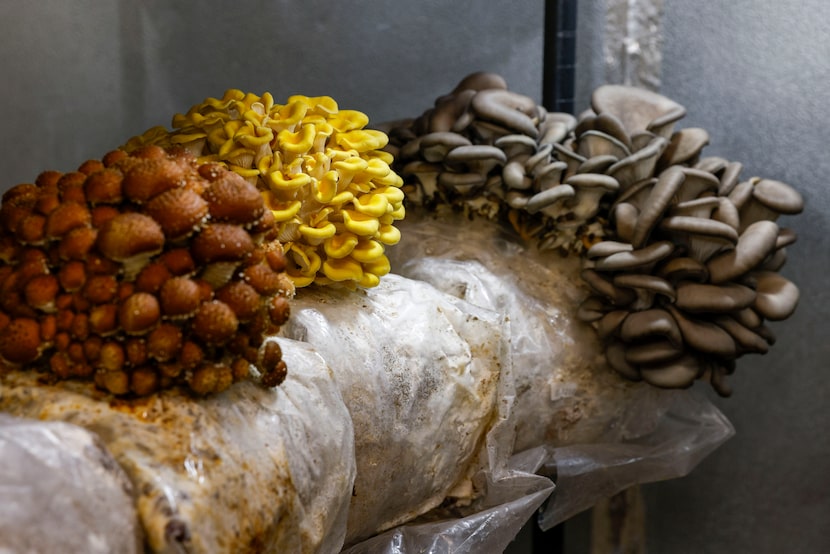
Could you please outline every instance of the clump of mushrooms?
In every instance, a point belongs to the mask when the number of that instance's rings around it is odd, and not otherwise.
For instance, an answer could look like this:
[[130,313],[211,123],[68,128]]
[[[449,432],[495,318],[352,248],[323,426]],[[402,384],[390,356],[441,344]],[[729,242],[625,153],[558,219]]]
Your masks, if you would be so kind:
[[506,221],[526,239],[532,239],[539,248],[582,254],[584,262],[583,278],[591,292],[579,310],[579,318],[591,324],[605,341],[608,364],[625,377],[663,387],[684,388],[698,379],[708,380],[720,395],[732,394],[724,378],[734,370],[736,358],[748,353],[766,353],[776,339],[764,322],[786,319],[795,311],[799,295],[797,287],[778,273],[786,259],[786,247],[795,241],[795,233],[775,223],[780,215],[798,214],[803,208],[802,196],[790,186],[775,180],[756,178],[741,181],[742,164],[717,157],[700,157],[710,138],[701,128],[673,129],[686,112],[681,105],[657,93],[625,86],[603,85],[592,94],[592,108],[578,117],[548,112],[528,97],[509,91],[503,78],[490,73],[476,73],[464,78],[452,92],[437,99],[434,106],[418,117],[389,124],[390,150],[396,157],[396,167],[404,178],[408,202],[439,210],[446,206],[491,219]]
[[143,396],[174,386],[183,386],[200,395],[215,393],[248,376],[253,364],[264,386],[277,386],[287,374],[277,343],[263,341],[287,320],[293,287],[284,272],[286,264],[275,221],[255,186],[217,164],[198,164],[191,154],[146,145],[130,155],[120,150],[109,152],[102,161],[90,160],[73,173],[43,172],[33,184],[19,184],[3,194],[0,220],[0,359],[6,366],[42,370],[45,382],[86,378],[111,394]]
[[503,78],[491,73],[479,72],[467,76],[448,94],[438,98],[433,107],[414,119],[388,124],[390,144],[387,148],[395,157],[395,168],[404,178],[407,201],[432,209],[447,206],[494,220],[505,219],[525,238],[534,240],[542,249],[555,249],[565,252],[580,252],[602,236],[603,221],[599,213],[600,199],[617,193],[618,181],[606,171],[614,162],[639,154],[638,149],[610,142],[600,145],[589,135],[582,141],[573,135],[578,121],[570,114],[549,112],[530,98],[509,90]]
[[609,209],[609,238],[589,248],[583,276],[593,293],[580,307],[580,318],[591,323],[606,342],[608,363],[622,375],[665,387],[689,387],[697,378],[709,381],[717,392],[725,397],[732,393],[724,378],[735,370],[735,360],[747,353],[765,354],[776,339],[765,322],[787,319],[795,309],[800,295],[796,286],[778,273],[786,260],[786,247],[796,241],[794,232],[777,224],[778,216],[797,214],[803,209],[803,199],[797,191],[782,182],[759,178],[741,179],[742,164],[717,157],[702,157],[700,153],[709,140],[706,131],[695,127],[674,131],[673,124],[686,112],[681,106],[658,94],[630,87],[602,86],[592,94],[592,112],[584,114],[577,128],[596,127],[599,120],[614,121],[621,141],[659,144],[652,161],[634,163],[625,173],[635,176],[620,181],[620,190]]
[[296,287],[314,284],[373,287],[390,269],[384,247],[398,243],[401,235],[393,222],[404,218],[402,180],[391,168],[392,156],[381,150],[389,140],[383,132],[364,128],[368,122],[366,114],[352,110],[341,110],[331,97],[291,96],[284,105],[276,104],[269,92],[260,96],[229,89],[221,99],[210,98],[173,118],[173,131],[155,127],[129,141],[125,147],[128,151],[146,144],[182,147],[204,161],[221,163],[258,187],[279,229],[278,238],[283,244],[288,262],[286,270]]

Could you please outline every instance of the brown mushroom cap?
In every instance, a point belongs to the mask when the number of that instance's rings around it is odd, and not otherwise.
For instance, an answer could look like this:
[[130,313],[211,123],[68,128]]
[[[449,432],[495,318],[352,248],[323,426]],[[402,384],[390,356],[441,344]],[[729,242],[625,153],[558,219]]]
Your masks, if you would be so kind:
[[212,182],[203,195],[208,204],[211,218],[217,221],[246,225],[254,222],[264,213],[265,207],[263,199],[258,189],[234,172],[228,171]]
[[230,306],[218,300],[213,300],[200,305],[193,319],[193,331],[196,336],[210,346],[222,345],[231,339],[237,330],[239,322]]
[[32,362],[38,357],[41,347],[40,326],[35,319],[19,318],[11,321],[0,333],[0,356],[5,360],[13,364],[24,364]]
[[139,255],[155,254],[160,252],[166,241],[161,227],[152,217],[139,213],[132,213],[123,213],[106,222],[99,232],[96,243],[98,250],[108,258],[114,261],[122,262]]
[[123,194],[131,200],[137,202],[146,202],[162,192],[180,186],[183,182],[186,175],[182,165],[172,160],[167,160],[163,150],[159,157],[153,157],[143,163],[129,164],[126,169],[122,185]]
[[194,259],[201,263],[224,262],[229,261],[233,262],[240,261],[254,250],[254,244],[250,235],[242,228],[237,225],[218,223],[214,223],[205,226],[202,230],[193,240],[191,244],[191,249]]
[[175,188],[166,191],[156,196],[147,203],[147,212],[160,226],[164,234],[169,239],[174,240],[195,232],[205,220],[208,214],[208,202],[200,195],[192,190],[184,188]]
[[148,332],[159,321],[161,313],[159,304],[157,299],[153,294],[139,292],[131,295],[120,305],[118,313],[118,322],[122,329],[128,334],[142,334]]
[[757,280],[756,291],[757,295],[753,307],[758,313],[769,320],[776,321],[786,319],[795,311],[799,298],[799,290],[794,284],[776,272],[764,271],[754,274]]
[[[243,205],[249,186],[236,187],[236,215],[227,215],[217,193],[209,199],[219,204],[211,215],[206,192],[228,172],[224,170],[197,171],[194,159],[155,147],[140,149],[135,156],[108,154],[106,163],[87,161],[78,172],[66,174],[43,173],[35,185],[15,187],[5,195],[9,202],[0,207],[4,219],[0,231],[0,358],[6,363],[49,373],[50,380],[86,379],[113,395],[143,395],[181,384],[198,393],[218,392],[248,375],[247,363],[258,363],[256,353],[267,332],[276,332],[289,313],[287,298],[294,290],[284,273],[287,264],[280,244],[272,241],[276,233],[276,219],[267,217],[258,191],[246,214]],[[219,291],[203,278],[211,268],[227,259],[244,270],[230,274],[225,290]],[[285,377],[285,363],[274,359],[263,384],[280,382]],[[236,299],[241,321],[232,312],[219,298]],[[193,240],[186,239],[193,226],[205,223],[206,230]],[[258,277],[258,288],[248,284],[245,270]],[[230,289],[248,293],[225,297]],[[121,176],[133,176],[128,187]],[[255,242],[245,227],[258,234]]]

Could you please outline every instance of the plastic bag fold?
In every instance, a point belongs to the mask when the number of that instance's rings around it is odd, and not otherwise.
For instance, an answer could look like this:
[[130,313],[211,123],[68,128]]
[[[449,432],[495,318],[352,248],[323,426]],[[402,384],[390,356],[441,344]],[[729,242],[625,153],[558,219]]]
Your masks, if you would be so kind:
[[[266,389],[253,382],[242,382],[214,397],[197,399],[178,391],[167,391],[144,399],[120,400],[104,396],[88,383],[62,383],[52,386],[37,384],[35,372],[10,372],[0,377],[0,409],[16,416],[68,422],[95,433],[132,481],[136,509],[145,534],[146,547],[153,552],[236,552],[250,550],[304,552],[337,552],[345,534],[346,513],[355,475],[352,423],[327,364],[310,346],[281,338],[283,357],[292,369],[291,378],[275,389]],[[60,455],[59,448],[48,455]]]

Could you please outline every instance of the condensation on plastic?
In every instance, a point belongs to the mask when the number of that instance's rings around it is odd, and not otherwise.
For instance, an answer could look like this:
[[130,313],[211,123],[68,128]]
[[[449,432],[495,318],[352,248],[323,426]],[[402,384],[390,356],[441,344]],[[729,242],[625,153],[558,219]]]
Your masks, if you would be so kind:
[[347,545],[409,520],[443,504],[465,505],[479,495],[474,478],[481,469],[506,468],[513,429],[506,427],[512,397],[507,361],[503,316],[443,293],[423,282],[388,274],[376,288],[353,290],[326,288],[301,289],[292,303],[292,317],[282,330],[285,336],[311,343],[330,364],[354,423],[357,475],[349,513]]
[[[127,401],[114,400],[93,391],[90,384],[66,382],[55,386],[37,385],[35,372],[11,372],[0,378],[0,410],[17,416],[66,421],[94,432],[131,479],[136,496],[135,505],[144,530],[147,549],[157,552],[236,552],[254,549],[291,552],[337,552],[343,543],[348,505],[355,476],[353,430],[347,409],[325,361],[308,345],[280,338],[284,358],[291,371],[282,386],[270,390],[251,382],[240,382],[220,395],[200,400],[175,391],[166,391],[143,400]],[[27,499],[21,510],[34,510],[42,498]],[[53,451],[43,451],[45,458],[59,455],[62,447],[57,444]],[[49,532],[50,526],[40,526],[40,531]],[[42,490],[50,499],[54,492]]]
[[636,86],[656,91],[660,88],[661,76],[663,34],[661,26],[661,19],[663,11],[663,0],[606,0],[605,9],[605,33],[603,39],[603,50],[605,65],[605,83],[610,83]]
[[73,425],[59,422],[42,422],[0,414],[0,554],[25,554],[37,552],[82,552],[90,554],[130,554],[142,552],[140,526],[131,500],[132,486],[126,475],[92,433]]
[[[470,302],[506,314],[516,396],[511,419],[518,430],[512,461],[524,459],[523,472],[549,476],[556,482],[556,488],[539,515],[539,525],[545,530],[589,507],[601,499],[635,484],[685,476],[706,456],[735,433],[731,423],[697,390],[661,390],[619,379],[602,361],[601,351],[592,330],[578,323],[571,312],[585,294],[578,277],[578,266],[566,259],[530,249],[492,223],[455,216],[438,220],[412,213],[404,224],[403,242],[389,251],[394,270],[429,282]],[[474,502],[470,514],[431,523],[405,525],[353,547],[348,554],[500,551],[507,543],[485,541],[484,537],[514,537],[537,505],[538,497],[507,488],[514,494]],[[562,350],[579,352],[577,356],[562,355]],[[447,516],[439,511],[429,515]]]

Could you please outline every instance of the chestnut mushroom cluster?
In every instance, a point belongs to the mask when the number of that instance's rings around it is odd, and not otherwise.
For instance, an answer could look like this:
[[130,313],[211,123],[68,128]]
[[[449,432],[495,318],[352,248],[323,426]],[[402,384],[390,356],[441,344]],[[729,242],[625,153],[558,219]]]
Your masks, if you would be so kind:
[[463,79],[452,92],[435,100],[435,105],[416,118],[388,124],[389,150],[396,158],[396,168],[404,178],[407,200],[434,210],[447,206],[472,214],[506,221],[526,239],[532,239],[539,248],[582,254],[585,268],[582,274],[591,294],[580,307],[579,318],[592,324],[606,343],[608,364],[624,376],[663,387],[689,387],[695,379],[707,379],[722,396],[731,394],[725,380],[743,353],[766,353],[775,338],[764,322],[785,319],[794,311],[799,297],[797,287],[778,273],[786,258],[786,247],[796,240],[793,232],[776,224],[779,215],[799,214],[803,207],[801,195],[788,185],[771,179],[741,179],[742,164],[717,157],[700,157],[710,138],[701,128],[673,128],[686,112],[683,106],[657,93],[615,84],[598,88],[591,97],[592,108],[579,116],[548,112],[528,97],[509,91],[501,76],[477,72]]
[[129,155],[120,149],[109,153],[101,161],[89,160],[72,173],[42,172],[34,184],[17,185],[3,194],[0,218],[0,357],[6,365],[42,370],[47,381],[75,378],[92,379],[98,387],[117,395],[145,395],[181,384],[200,395],[219,392],[249,375],[251,363],[260,371],[262,384],[276,387],[287,373],[277,344],[263,340],[287,320],[293,286],[284,273],[286,263],[273,217],[255,186],[217,164],[198,164],[192,155],[148,145]]
[[173,118],[173,130],[156,127],[130,140],[125,147],[128,151],[146,144],[183,147],[203,160],[222,163],[259,188],[279,228],[278,239],[283,243],[288,263],[286,270],[297,288],[314,284],[373,287],[391,270],[384,246],[396,244],[401,238],[394,222],[404,217],[402,180],[390,167],[393,157],[381,150],[389,140],[383,132],[365,128],[369,117],[355,110],[341,110],[331,97],[291,96],[285,105],[277,104],[268,92],[261,96],[230,89],[221,99],[210,98]]

